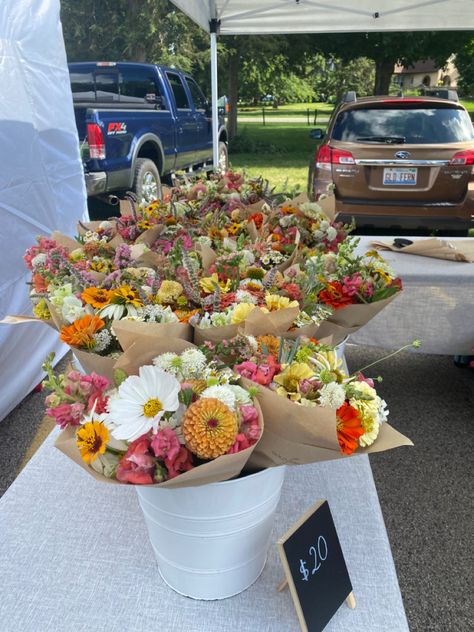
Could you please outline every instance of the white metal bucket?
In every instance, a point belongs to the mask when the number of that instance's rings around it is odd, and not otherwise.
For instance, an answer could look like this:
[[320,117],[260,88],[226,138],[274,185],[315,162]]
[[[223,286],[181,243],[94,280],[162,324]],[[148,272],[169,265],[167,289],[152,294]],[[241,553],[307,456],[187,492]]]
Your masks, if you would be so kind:
[[136,486],[139,502],[144,514],[151,542],[157,558],[160,573],[164,581],[176,592],[195,599],[223,599],[240,593],[256,581],[265,565],[275,510],[279,502],[285,471],[285,466],[269,468],[254,474],[227,481],[200,486],[175,489],[164,489]]

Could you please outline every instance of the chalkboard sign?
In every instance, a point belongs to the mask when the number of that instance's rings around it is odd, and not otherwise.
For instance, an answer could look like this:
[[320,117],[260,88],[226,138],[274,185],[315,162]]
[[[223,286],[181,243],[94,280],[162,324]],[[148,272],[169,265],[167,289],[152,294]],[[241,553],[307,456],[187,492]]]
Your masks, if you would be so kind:
[[319,501],[276,543],[303,632],[321,632],[346,598],[350,607],[355,607],[351,583],[329,506],[327,501]]

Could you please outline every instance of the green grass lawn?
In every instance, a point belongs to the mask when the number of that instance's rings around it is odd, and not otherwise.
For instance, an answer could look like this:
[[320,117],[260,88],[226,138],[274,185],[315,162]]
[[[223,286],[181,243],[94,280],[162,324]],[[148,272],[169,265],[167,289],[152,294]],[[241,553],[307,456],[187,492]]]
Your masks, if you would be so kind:
[[[246,143],[249,147],[248,151],[230,152],[229,158],[232,168],[239,170],[243,170],[251,176],[262,175],[269,180],[270,184],[280,190],[298,189],[306,192],[308,173],[308,166],[315,153],[316,142],[309,137],[310,126],[297,124],[273,124],[269,126],[264,126],[258,123],[239,124],[238,134],[244,139],[242,143],[244,151]],[[257,144],[251,148],[251,143]]]

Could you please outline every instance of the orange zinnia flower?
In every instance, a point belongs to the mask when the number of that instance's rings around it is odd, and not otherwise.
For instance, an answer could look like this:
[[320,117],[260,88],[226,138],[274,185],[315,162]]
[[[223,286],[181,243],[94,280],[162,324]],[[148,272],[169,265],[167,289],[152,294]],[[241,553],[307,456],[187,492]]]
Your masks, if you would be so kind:
[[47,291],[48,285],[47,281],[40,274],[36,273],[32,275],[32,284],[35,292],[38,293],[43,293]]
[[200,309],[188,310],[182,310],[176,309],[175,313],[181,323],[188,323],[190,318],[194,315],[198,313],[199,313]]
[[86,289],[82,292],[81,297],[85,302],[91,305],[96,309],[100,309],[105,306],[109,304],[111,296],[111,291],[106,289],[94,287],[91,287]]
[[337,423],[337,435],[342,454],[351,455],[359,446],[357,439],[365,433],[359,413],[356,409],[351,406],[348,402],[344,402],[340,408],[336,411]]
[[327,283],[327,290],[322,290],[319,294],[319,300],[322,302],[331,306],[335,309],[339,309],[345,307],[346,305],[354,303],[353,297],[343,294],[343,285],[338,281],[335,281]]
[[60,334],[61,340],[67,344],[74,347],[89,349],[93,349],[96,343],[93,335],[105,325],[105,322],[97,316],[87,315],[74,321],[72,325],[68,326],[62,327]]

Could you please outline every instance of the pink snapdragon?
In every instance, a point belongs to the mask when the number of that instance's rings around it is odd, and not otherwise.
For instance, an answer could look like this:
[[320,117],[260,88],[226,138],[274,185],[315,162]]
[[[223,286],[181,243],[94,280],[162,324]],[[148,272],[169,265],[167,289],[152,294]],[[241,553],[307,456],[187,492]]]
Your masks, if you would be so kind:
[[167,427],[158,431],[151,441],[151,447],[156,457],[163,460],[168,459],[172,462],[178,457],[181,446],[175,432],[171,428]]
[[64,403],[52,408],[47,408],[46,413],[49,417],[53,418],[58,425],[63,429],[70,425],[73,426],[78,426],[81,422],[85,407],[83,403],[77,402],[73,404]]
[[122,458],[119,463],[116,474],[117,480],[124,483],[141,484],[149,485],[154,483],[154,474],[156,465],[156,461],[151,452],[151,441],[149,435],[143,435],[134,441],[129,445],[126,453]]
[[168,472],[168,478],[170,479],[174,478],[180,474],[187,471],[191,470],[193,467],[192,459],[192,455],[190,451],[185,447],[181,446],[177,455],[173,458],[168,457],[164,459],[164,463],[166,468]]

